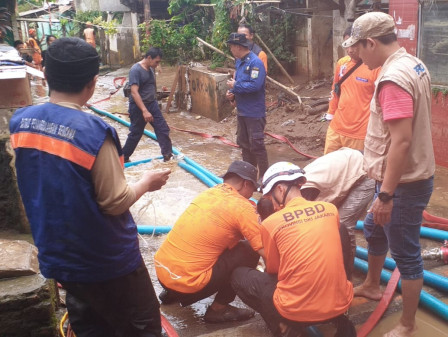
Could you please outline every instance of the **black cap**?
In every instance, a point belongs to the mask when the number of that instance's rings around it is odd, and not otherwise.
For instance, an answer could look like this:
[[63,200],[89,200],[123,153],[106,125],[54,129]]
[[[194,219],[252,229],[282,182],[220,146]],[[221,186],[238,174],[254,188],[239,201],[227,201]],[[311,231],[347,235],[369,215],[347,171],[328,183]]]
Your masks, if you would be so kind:
[[245,34],[233,33],[231,33],[227,42],[229,44],[235,44],[243,46],[249,48],[250,43],[249,42],[247,39]]
[[236,174],[243,179],[251,181],[254,185],[256,189],[260,186],[257,182],[257,177],[258,171],[256,167],[255,167],[251,164],[247,162],[238,160],[231,163],[227,171],[221,178],[225,178],[227,174],[232,173]]

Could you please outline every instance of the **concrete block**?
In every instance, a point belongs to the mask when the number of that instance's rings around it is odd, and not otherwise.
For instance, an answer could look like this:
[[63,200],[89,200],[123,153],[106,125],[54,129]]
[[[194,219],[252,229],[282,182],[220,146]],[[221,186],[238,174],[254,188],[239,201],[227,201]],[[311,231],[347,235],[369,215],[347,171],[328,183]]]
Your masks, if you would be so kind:
[[45,279],[40,273],[34,275],[0,280],[0,336],[15,337],[58,337],[59,335],[57,330],[55,312],[57,300],[55,284],[53,281]]
[[39,273],[39,267],[37,257],[37,248],[28,242],[20,240],[6,240],[0,239],[0,279],[31,275]]
[[[211,119],[218,122],[231,114],[233,108],[225,98],[227,88],[226,82],[228,78],[227,74],[218,73],[211,71],[204,67],[181,67],[180,96],[185,98],[189,92],[191,99],[191,112]],[[188,110],[188,99],[184,99],[179,105],[180,107]],[[188,83],[185,82],[188,77]]]

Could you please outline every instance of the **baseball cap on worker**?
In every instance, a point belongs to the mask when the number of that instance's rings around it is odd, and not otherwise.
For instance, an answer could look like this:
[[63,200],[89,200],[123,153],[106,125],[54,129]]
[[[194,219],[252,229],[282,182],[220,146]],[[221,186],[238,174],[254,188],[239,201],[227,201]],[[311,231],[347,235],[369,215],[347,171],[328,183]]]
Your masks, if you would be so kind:
[[256,189],[260,186],[257,182],[257,177],[258,171],[256,167],[249,163],[244,161],[239,161],[239,160],[231,163],[227,171],[221,178],[225,178],[228,174],[233,173],[246,180],[247,180],[251,181],[254,185]]
[[277,162],[269,167],[265,173],[263,177],[263,181],[261,187],[263,195],[265,195],[270,192],[275,184],[282,181],[294,181],[298,179],[303,179],[298,183],[303,184],[306,182],[305,171],[298,166],[292,163],[288,162]]
[[363,15],[358,18],[354,21],[352,29],[350,38],[344,41],[341,45],[345,48],[352,46],[360,40],[370,38],[375,38],[395,33],[395,23],[393,17],[388,14],[381,12],[371,12]]
[[245,34],[233,33],[231,33],[227,42],[227,44],[235,44],[240,45],[245,47],[249,47],[249,42],[247,39]]

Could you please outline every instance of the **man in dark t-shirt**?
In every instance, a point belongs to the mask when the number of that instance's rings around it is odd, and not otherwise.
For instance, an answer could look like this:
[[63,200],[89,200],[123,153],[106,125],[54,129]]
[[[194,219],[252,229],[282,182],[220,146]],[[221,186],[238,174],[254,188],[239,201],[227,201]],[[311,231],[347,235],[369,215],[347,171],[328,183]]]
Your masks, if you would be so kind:
[[124,160],[128,162],[143,134],[146,124],[149,123],[153,126],[164,160],[169,161],[172,156],[172,144],[169,135],[169,128],[159,108],[156,96],[157,87],[154,70],[160,63],[162,56],[162,51],[158,48],[153,47],[145,54],[145,58],[132,66],[129,75],[129,83],[131,87],[131,94],[129,97],[129,110],[131,124],[130,127],[130,132],[123,148]]

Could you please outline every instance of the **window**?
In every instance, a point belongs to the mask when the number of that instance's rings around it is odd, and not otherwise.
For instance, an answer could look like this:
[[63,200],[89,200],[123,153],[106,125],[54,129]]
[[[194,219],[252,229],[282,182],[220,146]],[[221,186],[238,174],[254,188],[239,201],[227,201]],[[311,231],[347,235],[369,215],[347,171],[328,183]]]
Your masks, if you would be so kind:
[[422,11],[420,31],[419,57],[424,61],[430,72],[431,76],[432,84],[448,86],[448,1],[425,1],[422,6]]

